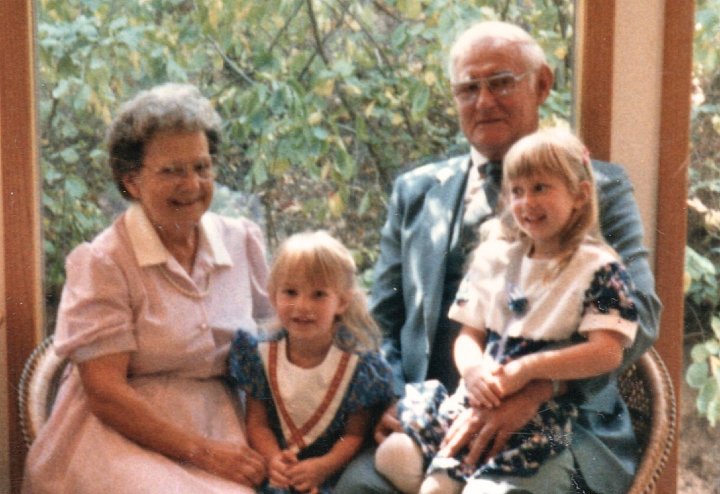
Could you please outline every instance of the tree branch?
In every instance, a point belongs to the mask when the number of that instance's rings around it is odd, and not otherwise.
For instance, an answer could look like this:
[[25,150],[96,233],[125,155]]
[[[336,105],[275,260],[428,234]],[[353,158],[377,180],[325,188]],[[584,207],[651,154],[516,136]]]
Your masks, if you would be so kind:
[[319,31],[315,14],[312,3],[312,0],[306,0],[307,7],[312,29],[313,37],[315,41],[317,52],[321,57],[326,66],[330,66],[329,60],[324,50],[323,42],[320,37]]

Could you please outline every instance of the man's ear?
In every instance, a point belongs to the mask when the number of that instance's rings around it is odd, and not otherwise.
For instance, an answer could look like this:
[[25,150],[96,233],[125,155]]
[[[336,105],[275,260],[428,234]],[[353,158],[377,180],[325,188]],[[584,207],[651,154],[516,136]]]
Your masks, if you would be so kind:
[[553,86],[554,80],[554,74],[548,65],[544,64],[543,63],[537,72],[536,77],[536,92],[538,99],[538,103],[541,104],[546,100]]

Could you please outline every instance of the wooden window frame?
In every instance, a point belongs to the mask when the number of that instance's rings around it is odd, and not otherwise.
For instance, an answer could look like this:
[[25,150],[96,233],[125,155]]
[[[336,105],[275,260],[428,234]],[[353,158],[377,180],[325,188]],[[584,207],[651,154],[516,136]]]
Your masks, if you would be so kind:
[[[43,335],[42,254],[36,101],[35,97],[34,12],[32,0],[3,0],[0,4],[0,104],[0,210],[2,217],[0,233],[0,253],[3,267],[0,282],[4,295],[0,311],[0,337],[5,339],[6,358],[2,359],[7,377],[7,413],[0,416],[7,418],[8,443],[11,492],[19,492],[25,454],[17,416],[17,383],[25,360]],[[657,346],[670,369],[678,390],[682,366],[682,325],[683,303],[682,291],[686,186],[689,133],[689,94],[692,52],[693,3],[664,0],[665,13],[659,161],[659,176],[673,179],[659,180],[657,213],[656,272],[657,290],[665,306],[662,321],[663,331]],[[580,132],[597,157],[610,157],[612,109],[612,54],[615,1],[597,2],[578,0],[578,11],[585,21],[579,53],[580,89],[577,111]],[[661,492],[675,492],[677,472],[677,447],[658,486]],[[663,235],[664,231],[673,231],[674,235]]]

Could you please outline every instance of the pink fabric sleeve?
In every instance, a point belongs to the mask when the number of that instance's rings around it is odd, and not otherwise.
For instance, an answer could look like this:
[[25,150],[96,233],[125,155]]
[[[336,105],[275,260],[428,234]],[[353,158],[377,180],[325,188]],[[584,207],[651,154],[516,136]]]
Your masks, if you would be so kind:
[[137,349],[133,328],[128,285],[125,275],[116,263],[107,256],[96,250],[87,242],[73,250],[66,260],[67,279],[62,294],[55,334],[55,345],[57,354],[62,357],[69,357],[75,361],[83,361],[107,354],[133,351]]

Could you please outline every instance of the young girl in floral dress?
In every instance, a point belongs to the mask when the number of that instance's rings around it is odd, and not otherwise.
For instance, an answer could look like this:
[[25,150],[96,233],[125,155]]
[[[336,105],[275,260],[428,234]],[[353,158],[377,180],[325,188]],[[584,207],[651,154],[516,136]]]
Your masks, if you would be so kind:
[[552,468],[574,468],[571,444],[576,406],[555,396],[546,403],[527,426],[509,439],[505,449],[493,457],[469,463],[467,448],[454,458],[445,455],[443,441],[455,418],[469,408],[495,407],[505,397],[520,391],[532,380],[551,380],[556,396],[566,381],[593,377],[613,372],[621,365],[623,349],[631,345],[637,329],[637,314],[629,295],[631,282],[616,253],[600,238],[594,181],[589,156],[583,144],[567,130],[545,130],[523,138],[508,151],[503,164],[503,198],[505,211],[496,234],[477,247],[449,315],[462,324],[454,349],[455,364],[463,380],[452,397],[438,384],[426,384],[399,402],[399,414],[405,433],[394,433],[379,446],[375,466],[403,492],[444,493],[537,492],[553,492]]
[[250,445],[266,459],[269,479],[262,491],[268,493],[303,492],[321,493],[330,492],[337,476],[359,450],[372,427],[376,409],[384,409],[393,398],[390,369],[378,352],[379,330],[367,310],[364,294],[357,285],[355,264],[350,253],[340,242],[323,232],[295,234],[283,244],[277,253],[270,275],[268,293],[279,319],[279,327],[266,338],[258,340],[244,331],[239,331],[231,349],[229,366],[231,378],[246,394],[246,424]]

